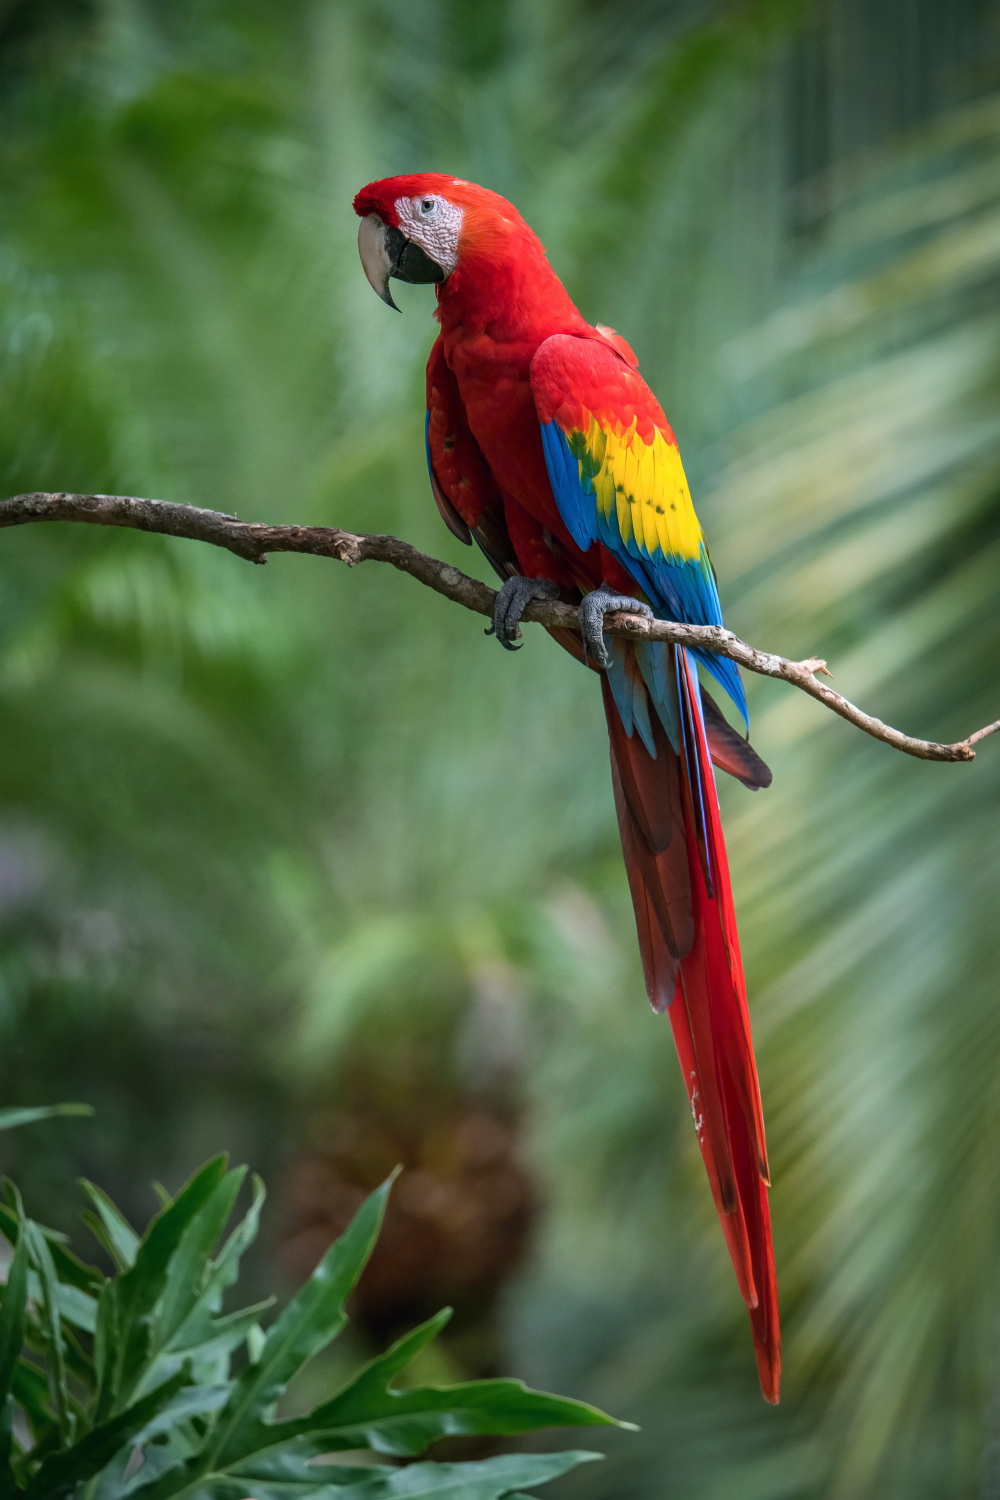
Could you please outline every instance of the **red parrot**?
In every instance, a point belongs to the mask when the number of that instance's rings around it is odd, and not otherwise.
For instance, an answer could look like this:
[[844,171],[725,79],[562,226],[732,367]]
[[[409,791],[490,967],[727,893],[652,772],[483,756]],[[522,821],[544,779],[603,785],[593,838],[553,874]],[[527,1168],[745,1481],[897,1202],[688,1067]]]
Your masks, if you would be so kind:
[[582,317],[549,264],[542,244],[514,207],[496,193],[443,174],[415,174],[371,182],[354,199],[363,268],[373,288],[393,308],[389,279],[435,283],[440,330],[427,365],[426,451],[434,499],[447,526],[465,544],[475,540],[502,581],[491,626],[503,647],[516,649],[519,617],[530,600],[556,598],[579,605],[579,630],[550,632],[578,660],[600,672],[609,734],[613,791],[649,998],[655,1011],[667,1010],[715,1204],[750,1318],[761,1387],[767,1401],[779,1400],[780,1330],[767,1189],[769,1182],[762,1109],[712,762],[753,789],[770,784],[770,772],[699,682],[698,664],[713,676],[747,721],[742,683],[730,659],[656,643],[631,643],[602,635],[604,613],[620,609],[694,624],[722,624],[717,585],[671,429],[623,337]]

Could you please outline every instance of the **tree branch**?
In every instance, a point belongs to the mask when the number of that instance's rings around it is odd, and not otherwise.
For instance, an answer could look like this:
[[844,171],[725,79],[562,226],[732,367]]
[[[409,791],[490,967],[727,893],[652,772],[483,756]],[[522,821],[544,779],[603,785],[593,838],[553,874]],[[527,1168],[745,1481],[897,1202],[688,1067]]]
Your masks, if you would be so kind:
[[[352,533],[329,527],[281,526],[244,522],[232,516],[187,505],[134,497],[35,492],[16,496],[0,503],[0,529],[40,521],[68,521],[129,528],[194,539],[224,548],[249,561],[263,564],[269,552],[297,552],[332,558],[352,566],[367,560],[387,563],[471,611],[491,618],[496,591],[447,564],[428,556],[393,536]],[[960,742],[944,744],[912,738],[866,713],[816,679],[816,672],[826,672],[826,663],[816,658],[798,662],[755,649],[724,628],[685,625],[619,614],[607,616],[606,631],[614,636],[666,642],[723,654],[752,672],[791,683],[869,735],[913,757],[937,761],[972,761],[975,743],[1000,730],[1000,720],[979,729]],[[523,621],[576,630],[578,614],[573,606],[558,602],[538,602],[527,607]]]

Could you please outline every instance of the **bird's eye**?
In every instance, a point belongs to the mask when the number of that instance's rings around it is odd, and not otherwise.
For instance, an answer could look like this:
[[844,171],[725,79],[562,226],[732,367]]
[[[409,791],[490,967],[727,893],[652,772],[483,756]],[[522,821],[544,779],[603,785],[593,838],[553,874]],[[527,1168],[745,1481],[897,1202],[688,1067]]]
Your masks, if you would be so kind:
[[431,199],[424,199],[421,203],[420,208],[420,212],[425,215],[430,213],[435,206],[435,200]]

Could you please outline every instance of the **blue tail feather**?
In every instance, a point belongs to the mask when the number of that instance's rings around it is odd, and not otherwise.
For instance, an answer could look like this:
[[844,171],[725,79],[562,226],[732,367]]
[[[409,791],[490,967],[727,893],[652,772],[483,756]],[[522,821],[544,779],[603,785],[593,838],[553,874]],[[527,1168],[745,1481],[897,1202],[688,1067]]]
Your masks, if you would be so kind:
[[611,659],[611,665],[607,674],[610,687],[626,733],[630,738],[637,729],[644,745],[652,758],[656,759],[656,748],[650,720],[648,699],[642,680],[638,680],[629,673],[627,659],[628,648],[626,642],[605,635],[605,643]]
[[743,686],[736,663],[730,659],[713,652],[699,650],[692,653],[722,687],[736,706],[749,733],[748,710]]
[[703,770],[699,745],[699,737],[689,715],[697,714],[705,730],[697,668],[686,669],[685,660],[689,655],[685,648],[677,648],[676,655],[678,693],[681,706],[681,721],[692,796],[698,828],[698,841],[704,855],[706,879],[709,894],[713,894],[713,876],[703,792],[703,777],[713,775],[710,765]]
[[660,721],[676,754],[680,749],[680,723],[676,687],[669,670],[669,647],[664,643],[648,643],[640,642],[634,647],[639,667]]

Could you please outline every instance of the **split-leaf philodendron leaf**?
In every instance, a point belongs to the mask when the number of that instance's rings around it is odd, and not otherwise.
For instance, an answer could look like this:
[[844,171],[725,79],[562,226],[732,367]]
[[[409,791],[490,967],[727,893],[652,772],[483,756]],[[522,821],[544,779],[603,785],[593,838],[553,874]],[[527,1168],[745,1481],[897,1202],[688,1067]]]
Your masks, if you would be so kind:
[[[18,1191],[8,1183],[0,1211],[0,1230],[14,1248],[0,1310],[0,1500],[171,1500],[292,1500],[512,1500],[598,1454],[580,1451],[546,1454],[509,1453],[475,1462],[411,1462],[438,1439],[459,1435],[515,1436],[547,1427],[610,1425],[614,1420],[586,1404],[534,1391],[513,1379],[482,1380],[446,1387],[394,1386],[394,1382],[448,1321],[447,1310],[399,1340],[304,1416],[281,1421],[275,1411],[290,1381],[347,1323],[345,1305],[375,1245],[393,1179],[373,1192],[297,1294],[266,1327],[269,1302],[224,1313],[223,1292],[237,1280],[240,1257],[256,1235],[265,1189],[254,1178],[250,1207],[229,1238],[222,1239],[246,1174],[219,1156],[200,1169],[174,1198],[167,1198],[141,1239],[104,1193],[85,1183],[92,1207],[83,1216],[117,1268],[110,1278],[76,1258],[60,1236],[28,1219]],[[361,1450],[379,1455],[374,1464],[316,1463],[317,1458]],[[31,1122],[13,1111],[0,1114],[0,1126]]]

